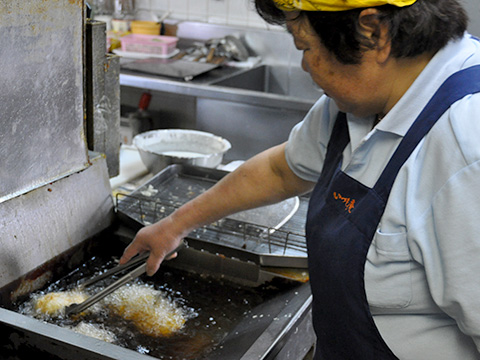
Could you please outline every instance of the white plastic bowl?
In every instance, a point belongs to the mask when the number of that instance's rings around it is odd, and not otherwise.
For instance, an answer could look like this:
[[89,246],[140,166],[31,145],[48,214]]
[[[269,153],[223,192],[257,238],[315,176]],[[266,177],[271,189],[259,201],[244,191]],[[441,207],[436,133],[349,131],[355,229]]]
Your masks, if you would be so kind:
[[174,164],[186,164],[214,168],[221,164],[224,154],[232,147],[229,141],[213,134],[205,132],[193,130],[175,129],[167,129],[165,130],[154,130],[139,134],[133,138],[133,144],[138,148],[142,161],[151,173],[157,173],[169,165]]

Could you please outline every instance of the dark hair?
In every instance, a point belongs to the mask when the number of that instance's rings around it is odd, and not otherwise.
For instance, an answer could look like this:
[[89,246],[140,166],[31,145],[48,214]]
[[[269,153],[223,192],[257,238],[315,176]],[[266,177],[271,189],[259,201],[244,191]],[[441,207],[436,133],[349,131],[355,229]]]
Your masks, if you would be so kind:
[[[413,5],[405,7],[398,7],[390,5],[378,6],[380,22],[388,23],[392,48],[392,55],[397,58],[414,57],[427,52],[435,53],[442,48],[451,40],[460,38],[466,30],[468,18],[461,4],[456,0],[417,0]],[[358,30],[358,23],[359,15],[363,8],[337,12],[309,11],[301,11],[299,16],[306,16],[326,48],[336,56],[337,60],[345,64],[355,64],[359,63],[365,50],[374,48],[375,44],[361,34]],[[276,7],[273,0],[255,0],[255,5],[258,13],[269,23],[283,25],[285,21],[284,13]]]

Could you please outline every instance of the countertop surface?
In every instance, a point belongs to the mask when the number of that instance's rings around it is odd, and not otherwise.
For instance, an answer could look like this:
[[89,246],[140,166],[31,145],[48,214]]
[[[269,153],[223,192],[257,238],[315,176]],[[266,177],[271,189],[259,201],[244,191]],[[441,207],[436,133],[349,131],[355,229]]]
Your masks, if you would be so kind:
[[119,175],[110,179],[111,186],[114,191],[132,182],[138,181],[138,179],[142,179],[149,174],[148,170],[141,160],[138,150],[134,146],[122,144],[120,151],[120,171]]

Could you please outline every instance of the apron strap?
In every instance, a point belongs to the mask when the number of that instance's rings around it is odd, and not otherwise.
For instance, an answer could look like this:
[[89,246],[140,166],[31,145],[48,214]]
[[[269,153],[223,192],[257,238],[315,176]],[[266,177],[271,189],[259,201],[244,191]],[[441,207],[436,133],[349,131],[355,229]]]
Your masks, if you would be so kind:
[[480,92],[480,64],[460,71],[450,76],[440,87],[420,114],[406,134],[389,161],[385,169],[373,188],[376,192],[386,203],[388,199],[391,189],[400,169],[417,146],[438,120],[454,103],[468,95]]
[[324,165],[318,181],[325,186],[331,181],[336,171],[341,165],[343,156],[343,152],[347,145],[350,141],[347,120],[346,114],[343,112],[339,112],[336,119],[327,148],[326,156],[324,161]]

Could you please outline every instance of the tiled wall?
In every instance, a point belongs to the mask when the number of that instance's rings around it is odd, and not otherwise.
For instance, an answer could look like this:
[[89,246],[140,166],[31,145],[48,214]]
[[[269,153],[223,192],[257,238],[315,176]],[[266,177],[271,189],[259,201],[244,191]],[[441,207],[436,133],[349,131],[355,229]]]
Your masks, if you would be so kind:
[[[176,19],[198,21],[226,25],[243,26],[267,29],[276,28],[268,25],[257,15],[254,9],[253,0],[135,0],[136,8],[150,10],[157,15],[161,15],[166,11],[171,11],[170,18]],[[470,25],[469,30],[475,35],[480,36],[480,6],[478,0],[460,0],[465,5],[470,17]]]
[[136,0],[136,9],[142,9],[150,10],[159,16],[167,11],[171,11],[169,18],[185,20],[198,21],[226,25],[243,26],[267,29],[272,27],[267,25],[263,19],[259,17],[254,8],[253,0]]

